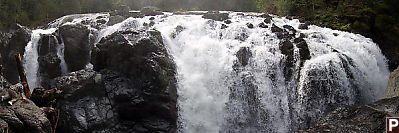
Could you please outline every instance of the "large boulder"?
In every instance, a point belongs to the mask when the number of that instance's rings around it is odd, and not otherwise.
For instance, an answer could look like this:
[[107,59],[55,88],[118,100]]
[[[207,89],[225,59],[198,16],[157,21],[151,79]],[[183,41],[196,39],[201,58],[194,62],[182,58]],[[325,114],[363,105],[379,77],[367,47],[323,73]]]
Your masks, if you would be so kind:
[[320,132],[385,132],[385,127],[386,127],[385,123],[386,117],[398,116],[399,114],[396,110],[399,110],[399,97],[395,97],[393,98],[383,99],[374,103],[367,105],[361,105],[363,106],[356,105],[346,106],[338,108],[327,115],[314,127],[305,131],[299,131],[302,132],[306,132],[313,133]]
[[62,98],[58,100],[57,107],[61,109],[60,120],[60,132],[148,132],[176,132],[177,113],[176,102],[177,101],[175,71],[175,65],[165,49],[160,32],[151,30],[149,31],[129,31],[117,32],[107,37],[103,38],[92,52],[92,61],[95,71],[87,69],[78,71],[56,79],[52,83],[54,87],[60,88],[63,92]]
[[62,75],[61,62],[61,60],[57,54],[58,53],[61,46],[59,39],[60,40],[61,40],[56,32],[52,34],[47,34],[41,35],[41,38],[38,43],[39,43],[38,49],[37,49],[39,57],[38,56],[39,69],[40,79],[41,77],[40,83],[42,87],[48,88],[50,84],[51,79],[58,77]]
[[4,32],[0,34],[0,57],[1,61],[0,62],[2,66],[2,72],[4,76],[10,83],[14,84],[19,82],[19,77],[16,65],[16,63],[14,55],[15,52],[19,52],[22,56],[24,54],[25,50],[25,46],[27,45],[31,38],[30,33],[31,35],[31,30],[25,27],[21,26],[17,24],[8,32]]
[[391,73],[388,87],[387,88],[383,97],[383,98],[387,98],[398,97],[399,95],[399,67]]
[[1,81],[3,85],[0,86],[0,95],[1,99],[0,104],[0,129],[8,129],[8,131],[14,132],[45,133],[52,133],[52,126],[50,122],[47,118],[45,113],[31,101],[27,99],[23,99],[16,90],[20,90],[22,86],[21,84],[18,84],[11,86],[5,81],[1,75],[0,77]]
[[76,25],[64,25],[60,27],[59,28],[59,33],[61,37],[64,42],[64,58],[67,65],[69,71],[75,71],[79,70],[84,69],[87,64],[89,63],[90,59],[90,50],[91,48],[89,34],[90,32],[88,28],[84,26],[79,24],[74,24]]

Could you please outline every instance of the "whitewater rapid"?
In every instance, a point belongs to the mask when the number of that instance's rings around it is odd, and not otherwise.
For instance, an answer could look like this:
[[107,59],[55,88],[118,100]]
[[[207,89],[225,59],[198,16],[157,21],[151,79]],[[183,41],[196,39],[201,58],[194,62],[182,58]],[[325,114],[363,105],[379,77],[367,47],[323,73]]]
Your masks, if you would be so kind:
[[[264,22],[264,18],[258,17],[258,13],[248,13],[228,12],[232,24],[227,24],[221,21],[216,21],[205,19],[200,15],[173,15],[169,13],[157,16],[150,20],[151,16],[140,18],[129,18],[120,23],[110,26],[103,25],[98,28],[92,28],[91,24],[95,23],[98,16],[105,15],[109,18],[109,14],[80,15],[70,22],[64,22],[65,17],[53,22],[48,30],[34,30],[31,41],[26,48],[25,59],[25,66],[31,88],[39,86],[37,70],[37,44],[41,34],[50,34],[56,31],[53,29],[65,24],[81,23],[83,20],[93,22],[86,25],[94,33],[90,34],[95,37],[94,45],[103,38],[115,32],[130,29],[155,29],[160,31],[167,48],[177,65],[178,93],[178,132],[200,133],[207,132],[211,133],[224,132],[289,132],[307,128],[321,118],[330,108],[342,105],[371,103],[381,98],[387,85],[389,73],[385,58],[376,44],[370,39],[357,34],[349,33],[311,25],[305,30],[298,29],[300,22],[296,19],[291,20],[283,17],[273,17],[271,24],[266,24],[269,28],[262,28],[257,25]],[[279,45],[282,41],[271,31],[272,23],[281,28],[285,25],[292,26],[297,32],[295,36],[305,35],[304,39],[309,47],[310,59],[301,64],[298,46],[294,45],[294,66],[291,67],[292,73],[290,77],[285,76],[284,64],[287,60],[287,56],[281,52]],[[250,54],[248,65],[240,65],[237,56],[243,48]],[[57,53],[61,57],[64,51],[60,48]],[[246,24],[253,24],[255,28],[250,28]],[[154,27],[147,26],[153,21]]]

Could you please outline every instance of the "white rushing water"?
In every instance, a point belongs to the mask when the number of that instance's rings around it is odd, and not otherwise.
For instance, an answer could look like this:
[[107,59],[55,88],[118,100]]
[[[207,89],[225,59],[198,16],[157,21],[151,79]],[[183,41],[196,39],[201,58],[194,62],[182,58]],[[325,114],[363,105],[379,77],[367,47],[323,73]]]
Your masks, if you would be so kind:
[[31,35],[31,39],[27,46],[25,47],[25,51],[26,51],[23,56],[24,57],[23,64],[26,74],[29,86],[31,92],[33,92],[33,89],[40,86],[40,76],[38,72],[39,68],[38,57],[39,57],[38,52],[39,42],[43,34],[51,34],[55,32],[56,30],[56,28],[49,28],[51,29],[43,30],[41,29],[33,30]]
[[[158,17],[154,20],[158,23],[154,26],[162,33],[166,44],[178,67],[179,93],[178,103],[180,132],[288,132],[297,130],[309,125],[301,125],[306,116],[317,117],[313,119],[320,119],[328,106],[335,105],[343,105],[359,103],[364,104],[377,100],[381,97],[386,86],[389,73],[387,67],[385,58],[375,43],[360,35],[312,26],[307,30],[298,30],[299,21],[282,18],[273,18],[272,23],[281,28],[285,25],[290,25],[298,31],[297,36],[301,33],[305,34],[310,53],[311,59],[306,61],[301,72],[296,68],[300,68],[298,61],[298,48],[294,45],[294,53],[296,64],[294,68],[294,73],[300,74],[300,81],[294,79],[286,81],[283,63],[287,58],[279,49],[280,41],[270,29],[272,25],[268,23],[268,28],[261,28],[256,25],[263,22],[263,18],[252,16],[248,14],[244,16],[230,13],[232,24],[225,24],[229,28],[221,29],[223,22],[212,21],[196,16],[187,15],[180,16],[176,15],[165,18]],[[237,72],[233,68],[233,64],[238,61],[236,55],[241,47],[249,47],[252,56],[247,66],[240,68]],[[332,95],[321,99],[306,92],[314,80],[329,80],[330,82],[320,83],[319,88],[313,88],[316,93],[323,87],[330,87]],[[351,65],[343,67],[343,60],[338,57],[343,55],[350,59]],[[349,79],[345,69],[349,69],[350,73],[353,74],[353,79]],[[320,105],[308,107],[313,102],[321,101]],[[181,33],[176,33],[176,27],[183,27]],[[247,28],[247,23],[253,24],[255,28]],[[316,70],[321,73],[315,74],[310,73]],[[312,101],[313,97],[318,101]],[[175,38],[171,36],[178,34]]]
[[[256,17],[257,13],[240,13],[230,12],[231,24],[202,18],[200,15],[173,15],[169,13],[155,17],[154,21],[150,17],[138,18],[129,18],[120,23],[91,30],[95,36],[95,44],[102,38],[115,32],[130,29],[144,29],[153,28],[161,32],[166,45],[177,66],[178,90],[178,117],[179,132],[197,133],[238,132],[289,132],[307,128],[321,118],[325,113],[337,106],[353,104],[363,104],[372,102],[377,100],[382,96],[387,84],[389,74],[385,57],[381,53],[380,49],[371,40],[360,35],[316,26],[311,26],[306,30],[297,29],[300,24],[299,20],[274,17],[271,24],[266,24],[269,28],[261,28],[257,25],[262,23],[265,18]],[[293,66],[286,68],[286,63],[289,59],[280,48],[282,41],[271,31],[272,23],[281,28],[285,25],[291,26],[297,31],[294,37],[299,37],[302,33],[309,49],[311,59],[305,61],[302,67],[300,61],[300,49],[294,43],[293,54]],[[26,49],[25,64],[30,86],[38,86],[37,71],[37,44],[41,34],[51,33],[54,29],[47,30],[33,30],[32,39]],[[86,26],[92,27],[101,14],[92,15],[78,15],[62,17],[49,26],[55,28],[64,24],[82,23],[83,20],[92,22]],[[244,48],[248,57],[248,65],[243,65],[237,57]],[[153,27],[143,26],[144,23],[149,24],[152,20],[155,24]],[[255,28],[248,28],[247,23],[253,24]],[[292,74],[286,75],[287,70],[292,70]],[[107,22],[110,15],[105,15]],[[63,53],[60,48],[58,53]]]

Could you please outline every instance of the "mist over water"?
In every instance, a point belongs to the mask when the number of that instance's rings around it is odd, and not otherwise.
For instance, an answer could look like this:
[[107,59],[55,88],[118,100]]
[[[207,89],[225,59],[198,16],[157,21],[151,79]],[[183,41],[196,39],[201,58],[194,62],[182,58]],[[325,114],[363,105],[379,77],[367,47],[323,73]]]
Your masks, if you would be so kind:
[[[377,100],[382,96],[387,84],[389,73],[385,58],[375,43],[361,35],[312,26],[307,30],[297,29],[300,24],[299,20],[274,17],[271,24],[266,24],[269,28],[261,28],[257,25],[263,22],[265,18],[257,17],[258,13],[247,13],[229,12],[232,24],[202,18],[200,15],[173,15],[169,12],[165,15],[155,16],[153,21],[150,17],[138,18],[129,18],[120,23],[110,26],[101,25],[99,29],[92,28],[99,16],[104,15],[109,18],[109,14],[82,15],[69,22],[65,22],[63,17],[49,25],[55,28],[61,25],[80,23],[84,20],[90,22],[86,26],[90,28],[95,40],[94,45],[103,38],[115,32],[130,29],[140,30],[153,28],[161,32],[166,47],[177,65],[178,93],[178,126],[179,132],[201,133],[206,132],[212,133],[219,132],[289,132],[308,128],[334,107],[352,104],[363,104],[372,102]],[[286,62],[289,60],[280,47],[281,40],[271,31],[272,23],[282,28],[285,24],[291,26],[297,31],[294,37],[299,37],[303,33],[310,52],[310,59],[301,63],[300,50],[296,44],[293,48],[293,66],[287,67]],[[46,34],[54,32],[53,28],[48,30],[33,30],[32,41],[27,45],[24,65],[26,70],[31,88],[38,86],[37,63],[37,52],[35,52],[40,34]],[[152,21],[156,24],[152,27],[142,26]],[[249,23],[254,25],[254,29],[247,27]],[[287,75],[286,70],[292,70],[291,74]],[[243,58],[249,60],[243,63]]]

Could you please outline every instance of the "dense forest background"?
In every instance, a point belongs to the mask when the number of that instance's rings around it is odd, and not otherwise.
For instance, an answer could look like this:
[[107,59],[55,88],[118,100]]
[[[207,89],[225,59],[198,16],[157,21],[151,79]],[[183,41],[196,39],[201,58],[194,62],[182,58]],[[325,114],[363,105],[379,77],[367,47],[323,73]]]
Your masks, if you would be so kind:
[[[117,9],[123,5],[127,5],[133,10],[138,10],[143,7],[148,6],[154,6],[166,11],[189,10],[221,10],[244,11],[254,11],[265,12],[285,16],[294,16],[304,21],[308,21],[312,23],[329,27],[336,29],[354,32],[373,38],[377,43],[385,45],[380,45],[381,49],[390,49],[394,46],[398,45],[399,41],[399,4],[399,0],[0,0],[0,30],[6,30],[16,23],[27,26],[32,27],[43,25],[59,17],[69,14],[98,12],[109,11]],[[398,57],[399,62],[399,48],[385,55]]]

